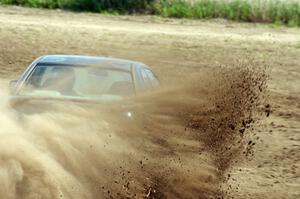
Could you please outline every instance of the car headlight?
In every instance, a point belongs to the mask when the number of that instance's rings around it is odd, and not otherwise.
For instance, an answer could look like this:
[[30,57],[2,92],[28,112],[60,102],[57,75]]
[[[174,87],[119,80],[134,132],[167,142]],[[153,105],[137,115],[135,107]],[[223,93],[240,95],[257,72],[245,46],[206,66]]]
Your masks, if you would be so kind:
[[127,117],[132,118],[132,113],[130,112],[128,112],[126,113]]

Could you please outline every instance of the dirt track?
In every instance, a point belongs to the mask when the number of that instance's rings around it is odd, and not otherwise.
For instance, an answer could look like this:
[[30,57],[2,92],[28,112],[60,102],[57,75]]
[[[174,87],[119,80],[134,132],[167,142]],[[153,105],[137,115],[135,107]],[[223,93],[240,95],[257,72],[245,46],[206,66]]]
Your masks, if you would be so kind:
[[268,98],[272,112],[269,118],[262,120],[262,124],[250,139],[255,140],[254,155],[234,165],[230,172],[230,179],[223,185],[224,190],[228,190],[227,197],[244,198],[300,198],[300,191],[300,93],[300,30],[295,28],[271,28],[265,25],[245,24],[232,23],[224,21],[197,21],[164,19],[148,16],[129,16],[116,17],[56,11],[39,10],[14,7],[0,7],[0,76],[4,79],[16,78],[34,58],[44,54],[82,54],[110,56],[138,60],[149,64],[163,81],[167,83],[180,79],[191,73],[217,67],[221,65],[238,65],[239,61],[255,60],[256,65],[270,65],[270,79],[268,83]]

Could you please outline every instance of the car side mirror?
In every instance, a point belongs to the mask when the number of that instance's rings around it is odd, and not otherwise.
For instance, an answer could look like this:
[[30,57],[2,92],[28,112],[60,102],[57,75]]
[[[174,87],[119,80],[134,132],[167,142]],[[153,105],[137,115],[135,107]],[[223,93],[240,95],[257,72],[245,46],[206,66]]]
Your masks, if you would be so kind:
[[9,90],[12,95],[14,92],[15,92],[18,80],[13,80],[9,82]]

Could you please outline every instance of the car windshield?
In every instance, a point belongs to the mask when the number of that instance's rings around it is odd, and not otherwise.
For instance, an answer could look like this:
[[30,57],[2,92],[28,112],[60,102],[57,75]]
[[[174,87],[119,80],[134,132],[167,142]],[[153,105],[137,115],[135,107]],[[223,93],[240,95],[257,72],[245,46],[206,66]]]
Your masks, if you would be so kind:
[[64,65],[39,64],[35,68],[29,77],[28,77],[19,93],[21,95],[52,97],[71,97],[76,98],[99,99],[104,97],[109,98],[120,98],[134,94],[134,89],[132,77],[129,71],[111,67],[82,66],[68,65]]

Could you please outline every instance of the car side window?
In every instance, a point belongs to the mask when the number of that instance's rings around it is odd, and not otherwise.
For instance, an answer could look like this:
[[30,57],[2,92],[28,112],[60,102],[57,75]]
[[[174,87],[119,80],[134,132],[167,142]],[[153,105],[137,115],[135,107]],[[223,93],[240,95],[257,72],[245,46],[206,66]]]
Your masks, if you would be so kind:
[[144,90],[148,90],[152,89],[152,86],[150,81],[147,75],[146,71],[144,71],[143,67],[139,67],[137,71],[138,76],[137,74],[138,85],[139,89],[143,90],[146,91]]
[[145,70],[143,69],[142,68],[141,72],[143,80],[148,87],[151,87],[151,83],[149,78]]
[[37,66],[34,70],[30,77],[30,81],[28,81],[28,84],[31,86],[35,86],[33,87],[39,88],[41,85],[41,81],[42,83],[45,72],[47,74],[46,70],[48,69],[44,67],[39,67]]
[[144,70],[146,73],[151,84],[153,88],[156,88],[160,86],[159,80],[158,80],[151,70],[147,69],[144,69]]
[[156,77],[151,70],[143,66],[140,66],[137,71],[137,75],[138,89],[140,89],[142,91],[152,90],[160,86],[160,82],[159,81]]

